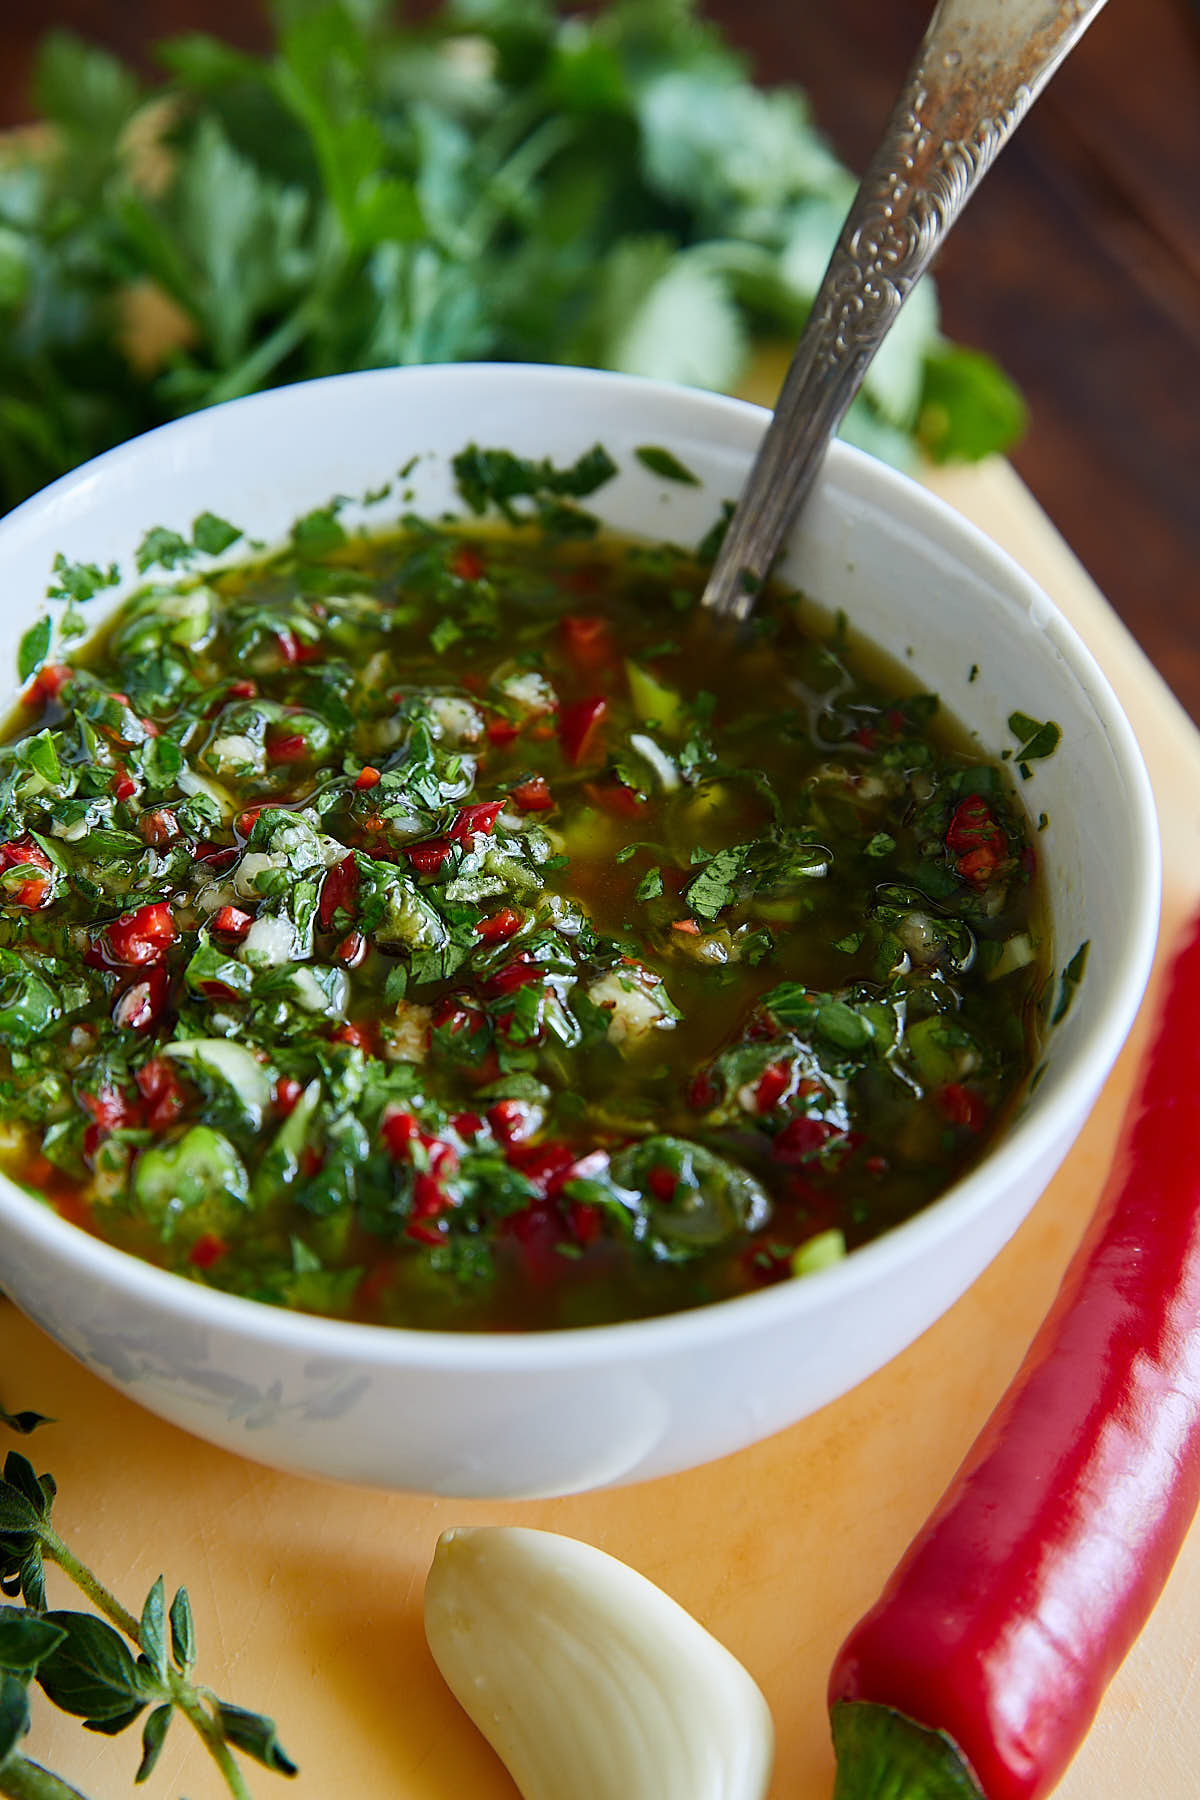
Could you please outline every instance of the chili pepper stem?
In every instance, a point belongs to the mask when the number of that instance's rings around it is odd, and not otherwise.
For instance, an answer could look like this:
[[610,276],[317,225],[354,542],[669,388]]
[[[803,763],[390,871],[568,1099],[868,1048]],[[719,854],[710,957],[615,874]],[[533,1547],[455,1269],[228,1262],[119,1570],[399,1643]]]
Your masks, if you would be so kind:
[[869,1701],[837,1701],[831,1709],[831,1724],[838,1770],[833,1800],[986,1800],[951,1739],[945,1733],[929,1730],[896,1711]]
[[87,1800],[80,1791],[34,1761],[19,1755],[11,1755],[0,1767],[0,1794],[8,1800]]

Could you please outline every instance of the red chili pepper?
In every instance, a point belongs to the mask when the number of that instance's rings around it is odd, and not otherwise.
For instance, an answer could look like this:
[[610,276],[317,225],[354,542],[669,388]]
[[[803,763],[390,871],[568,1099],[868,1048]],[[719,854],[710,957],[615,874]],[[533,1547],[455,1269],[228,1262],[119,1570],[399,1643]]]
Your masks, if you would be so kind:
[[123,991],[112,1009],[113,1024],[119,1028],[141,1031],[147,1030],[158,1019],[165,1007],[168,987],[166,971],[161,965],[147,968],[146,973]]
[[346,1022],[333,1029],[330,1034],[331,1041],[343,1044],[359,1050],[366,1056],[372,1056],[376,1053],[372,1036],[368,1027],[352,1022]]
[[365,765],[360,771],[353,784],[356,790],[366,790],[378,785],[381,779],[380,770],[370,765]]
[[229,686],[228,693],[231,698],[246,699],[257,697],[258,691],[257,683],[252,679],[246,678],[233,681]]
[[212,927],[214,931],[239,939],[244,938],[248,932],[253,921],[251,914],[231,905],[226,905],[218,909],[212,920]]
[[276,633],[284,663],[290,665],[309,663],[320,659],[323,653],[319,643],[310,643],[301,639],[288,628]]
[[496,1102],[488,1111],[487,1120],[494,1136],[499,1143],[508,1146],[518,1143],[530,1136],[537,1129],[539,1114],[525,1103],[515,1099],[505,1099]]
[[542,811],[551,809],[555,803],[550,789],[544,777],[539,774],[513,787],[510,798],[520,810],[526,812]]
[[275,1086],[273,1097],[273,1104],[276,1114],[281,1117],[287,1117],[293,1112],[303,1091],[302,1084],[296,1079],[289,1077],[280,1077]]
[[411,1146],[419,1136],[418,1120],[411,1112],[398,1110],[386,1112],[380,1124],[380,1133],[390,1154],[398,1160],[408,1160],[411,1154]]
[[504,801],[496,801],[473,805],[460,809],[447,835],[451,841],[469,840],[474,834],[491,835],[497,819],[503,809]]
[[360,931],[351,931],[337,946],[334,953],[335,959],[347,968],[355,968],[363,961],[368,948],[365,936]]
[[252,833],[259,816],[263,808],[261,804],[244,809],[237,817],[235,821],[235,829],[240,836],[248,839]]
[[27,705],[43,705],[47,699],[56,699],[65,683],[71,678],[73,672],[69,666],[48,664],[39,671],[24,694],[24,700]]
[[516,723],[500,715],[494,715],[485,726],[486,735],[492,744],[499,747],[507,745],[514,741],[519,734],[520,728]]
[[613,780],[601,783],[584,783],[584,791],[589,801],[595,806],[619,818],[637,819],[644,812],[647,802],[641,795],[621,781]]
[[106,1134],[116,1130],[133,1126],[138,1123],[138,1110],[134,1102],[120,1089],[105,1085],[95,1093],[81,1096],[83,1104],[92,1115],[98,1134]]
[[1008,854],[1007,840],[986,802],[979,795],[967,795],[956,807],[947,829],[945,840],[947,846],[957,857],[956,868],[959,875],[974,886],[985,887]]
[[50,859],[40,847],[26,838],[0,843],[0,872],[15,868],[29,870],[28,876],[0,890],[6,902],[31,910],[37,910],[49,901],[52,891],[52,865]]
[[787,1093],[791,1085],[793,1072],[786,1062],[780,1061],[771,1064],[762,1072],[755,1089],[755,1105],[759,1113],[769,1113]]
[[662,1203],[670,1203],[674,1200],[678,1184],[677,1175],[664,1165],[654,1165],[647,1173],[646,1182],[649,1192]]
[[528,984],[545,979],[546,969],[523,953],[511,962],[507,963],[483,984],[483,991],[489,999],[509,994]]
[[124,967],[139,967],[160,961],[179,935],[170,907],[164,902],[148,904],[123,915],[107,927],[103,940],[105,959],[113,964]]
[[292,764],[305,760],[309,753],[308,740],[301,733],[293,733],[271,739],[267,742],[266,749],[267,759],[273,764]]
[[191,1265],[201,1270],[208,1269],[228,1253],[228,1246],[225,1241],[213,1234],[205,1234],[199,1238],[188,1253],[188,1260]]
[[986,1800],[1042,1800],[1055,1786],[1085,1735],[1107,1684],[1142,1628],[1170,1571],[1200,1499],[1200,1177],[1196,1157],[1200,1115],[1200,918],[1167,975],[1159,1021],[1097,1212],[1020,1370],[881,1597],[839,1651],[828,1688],[840,1758],[840,1800],[875,1794],[890,1765],[884,1743],[898,1713],[925,1730],[910,1744],[907,1784],[887,1787],[896,1800],[916,1800],[943,1771],[973,1780]]
[[959,1083],[949,1083],[942,1087],[937,1096],[938,1105],[950,1123],[964,1128],[972,1133],[979,1133],[987,1123],[989,1108],[981,1096]]
[[560,622],[560,631],[565,651],[568,657],[580,671],[592,672],[617,660],[609,621],[598,615],[564,615]]
[[445,839],[431,839],[422,843],[406,846],[405,854],[413,868],[420,874],[433,874],[439,870],[449,854],[451,844]]
[[448,559],[448,567],[451,573],[460,579],[469,582],[478,582],[485,574],[485,564],[479,553],[465,545],[460,545],[452,552]]
[[151,847],[162,848],[180,836],[180,829],[174,814],[168,809],[160,808],[144,812],[138,820],[138,828],[144,842]]
[[600,730],[608,710],[608,703],[603,697],[595,696],[574,703],[563,709],[558,718],[558,734],[564,754],[571,764],[578,765],[586,760],[596,748]]
[[357,861],[354,853],[350,852],[347,856],[327,870],[322,886],[318,907],[319,924],[324,931],[332,928],[337,912],[342,911],[352,917],[356,911],[359,876]]
[[119,802],[127,801],[135,795],[138,791],[136,782],[123,771],[114,776],[110,784],[110,789],[115,799]]
[[146,1125],[153,1130],[164,1130],[176,1121],[184,1109],[185,1100],[183,1091],[175,1070],[164,1057],[152,1057],[136,1072],[135,1082],[146,1105]]
[[474,928],[476,934],[487,944],[508,940],[523,924],[523,915],[511,908],[505,907],[498,912],[479,921]]

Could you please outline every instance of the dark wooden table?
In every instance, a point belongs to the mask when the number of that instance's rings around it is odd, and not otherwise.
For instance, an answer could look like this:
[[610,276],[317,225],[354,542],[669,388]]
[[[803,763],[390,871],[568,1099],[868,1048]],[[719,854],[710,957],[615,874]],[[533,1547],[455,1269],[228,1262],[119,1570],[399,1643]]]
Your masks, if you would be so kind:
[[[1190,712],[1200,722],[1200,13],[1194,0],[1112,0],[1006,151],[951,240],[939,269],[944,321],[950,334],[993,352],[1019,381],[1032,404],[1032,427],[1013,459],[1018,470]],[[926,0],[713,0],[710,9],[749,52],[764,81],[794,80],[809,88],[820,120],[845,159],[859,167],[871,147],[920,34]],[[68,25],[137,59],[156,36],[202,26],[249,45],[266,41],[261,11],[251,0],[0,0],[0,127],[29,117],[25,89],[32,46],[50,25]]]

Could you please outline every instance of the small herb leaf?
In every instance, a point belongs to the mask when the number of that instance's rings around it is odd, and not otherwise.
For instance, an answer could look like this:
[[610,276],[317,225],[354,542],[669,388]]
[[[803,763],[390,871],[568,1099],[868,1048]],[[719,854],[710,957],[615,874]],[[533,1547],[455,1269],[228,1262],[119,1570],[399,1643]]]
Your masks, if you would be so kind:
[[664,479],[686,485],[701,486],[700,479],[668,450],[659,446],[644,445],[636,448],[635,453],[638,460],[651,472]]
[[65,1639],[38,1665],[37,1680],[55,1705],[95,1726],[130,1722],[146,1703],[145,1679],[125,1641],[106,1621],[90,1614],[71,1612],[49,1612],[44,1618],[63,1629]]
[[22,1435],[29,1435],[41,1425],[54,1422],[49,1417],[28,1409],[12,1415],[0,1408],[0,1422]]
[[164,1583],[161,1574],[151,1588],[142,1611],[139,1630],[139,1639],[143,1655],[160,1681],[165,1683],[167,1678],[166,1617]]
[[26,631],[20,641],[18,652],[18,677],[22,683],[27,682],[40,669],[48,654],[52,633],[52,622],[49,615],[45,615]]
[[176,1593],[170,1606],[169,1619],[172,1657],[180,1671],[187,1674],[194,1664],[196,1652],[194,1622],[187,1589],[182,1587]]
[[27,1689],[24,1681],[16,1674],[5,1669],[0,1675],[0,1769],[30,1728],[30,1714]]
[[274,1722],[270,1718],[218,1700],[217,1707],[218,1717],[229,1743],[272,1770],[291,1777],[298,1773],[297,1765],[293,1763],[279,1743]]
[[154,1709],[145,1720],[142,1737],[142,1757],[134,1778],[135,1784],[141,1784],[149,1778],[159,1758],[173,1714],[173,1706],[168,1703]]

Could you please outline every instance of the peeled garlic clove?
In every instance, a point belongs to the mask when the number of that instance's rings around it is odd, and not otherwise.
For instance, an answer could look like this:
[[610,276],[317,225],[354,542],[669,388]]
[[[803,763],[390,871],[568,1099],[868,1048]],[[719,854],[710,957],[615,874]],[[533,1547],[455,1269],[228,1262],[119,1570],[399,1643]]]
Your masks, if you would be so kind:
[[508,1768],[525,1800],[764,1800],[771,1773],[775,1740],[770,1712],[758,1687],[735,1658],[678,1605],[644,1577],[597,1549],[567,1537],[525,1528],[483,1527],[449,1529],[439,1541],[425,1588],[425,1629],[432,1655],[452,1692]]

